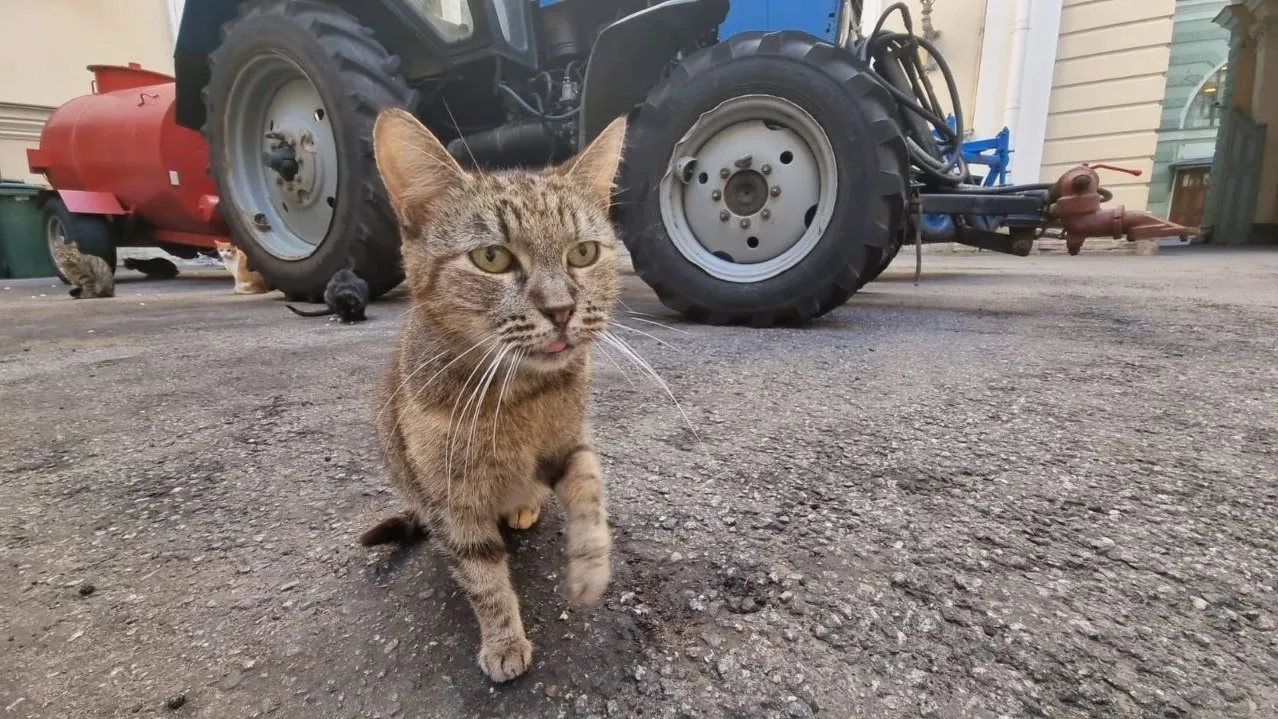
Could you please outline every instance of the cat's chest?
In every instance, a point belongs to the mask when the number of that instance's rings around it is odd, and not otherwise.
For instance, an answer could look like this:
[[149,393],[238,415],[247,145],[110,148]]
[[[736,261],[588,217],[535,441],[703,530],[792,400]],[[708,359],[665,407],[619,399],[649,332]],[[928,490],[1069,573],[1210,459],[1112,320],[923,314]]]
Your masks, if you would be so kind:
[[503,441],[510,447],[520,447],[524,455],[543,456],[557,453],[567,446],[576,444],[582,436],[585,408],[584,393],[578,391],[572,390],[541,397],[536,401],[525,403],[512,416],[508,425],[498,427],[498,440]]

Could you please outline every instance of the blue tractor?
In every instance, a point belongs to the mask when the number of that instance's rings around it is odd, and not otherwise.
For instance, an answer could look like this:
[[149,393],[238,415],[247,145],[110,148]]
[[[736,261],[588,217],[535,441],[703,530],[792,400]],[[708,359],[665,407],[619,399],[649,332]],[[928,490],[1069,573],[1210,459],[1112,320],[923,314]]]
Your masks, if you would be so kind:
[[[176,51],[177,123],[205,132],[222,213],[254,268],[291,298],[317,300],[332,274],[349,263],[378,296],[402,281],[397,231],[374,164],[370,129],[380,108],[406,106],[439,136],[459,160],[492,169],[562,161],[623,113],[630,117],[627,157],[618,179],[615,216],[637,272],[667,306],[704,323],[801,324],[840,305],[884,268],[904,242],[920,239],[921,211],[953,218],[950,239],[1018,254],[1044,214],[1045,188],[983,188],[972,183],[961,150],[962,112],[953,98],[950,124],[920,58],[925,52],[937,59],[950,97],[955,98],[953,79],[934,47],[913,34],[904,4],[893,5],[908,30],[884,30],[884,18],[863,37],[858,0],[186,0]],[[963,220],[994,215],[1003,232]]]

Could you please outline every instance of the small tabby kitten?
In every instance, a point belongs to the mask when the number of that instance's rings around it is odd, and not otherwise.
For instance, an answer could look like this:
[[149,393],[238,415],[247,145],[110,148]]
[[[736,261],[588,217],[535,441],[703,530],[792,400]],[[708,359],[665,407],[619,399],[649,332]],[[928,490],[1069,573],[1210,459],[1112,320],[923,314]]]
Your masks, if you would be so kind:
[[401,228],[404,267],[413,303],[379,388],[376,423],[380,447],[391,480],[410,510],[381,522],[360,538],[365,546],[403,540],[426,528],[468,597],[481,629],[478,663],[492,681],[503,682],[523,674],[530,666],[532,646],[526,638],[498,522],[522,530],[535,524],[551,490],[565,512],[565,589],[570,600],[581,605],[597,604],[609,581],[611,546],[600,467],[584,422],[591,370],[589,349],[597,334],[607,329],[618,294],[615,234],[607,212],[625,135],[625,119],[618,119],[574,159],[546,171],[466,172],[411,114],[391,108],[380,115],[373,130],[376,160]]
[[247,257],[241,249],[228,242],[215,240],[216,249],[226,268],[232,275],[235,281],[233,292],[237,294],[257,294],[270,292],[272,288],[260,274],[249,269],[247,265]]
[[69,295],[77,299],[104,298],[114,297],[114,271],[107,262],[98,256],[82,252],[76,244],[68,242],[54,242],[52,246],[52,252],[55,263],[72,286]]

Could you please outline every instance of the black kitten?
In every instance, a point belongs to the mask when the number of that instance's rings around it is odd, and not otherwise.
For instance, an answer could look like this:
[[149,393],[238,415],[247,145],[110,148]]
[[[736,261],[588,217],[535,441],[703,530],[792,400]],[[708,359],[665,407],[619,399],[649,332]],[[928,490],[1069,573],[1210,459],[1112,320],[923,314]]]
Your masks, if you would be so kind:
[[125,268],[140,272],[152,279],[171,279],[179,275],[179,271],[176,265],[167,259],[158,257],[144,259],[132,258],[125,258],[123,262]]
[[285,305],[293,312],[304,317],[316,317],[336,314],[342,322],[358,322],[366,319],[365,312],[369,297],[368,284],[349,269],[342,269],[333,275],[325,288],[324,299],[327,309],[308,312],[295,308],[291,304]]

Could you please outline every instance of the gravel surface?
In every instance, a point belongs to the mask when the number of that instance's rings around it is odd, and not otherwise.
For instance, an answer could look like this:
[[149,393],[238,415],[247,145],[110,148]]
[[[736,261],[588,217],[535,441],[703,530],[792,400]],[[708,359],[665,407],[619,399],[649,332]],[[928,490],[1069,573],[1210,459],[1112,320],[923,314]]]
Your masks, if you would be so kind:
[[474,664],[478,635],[465,602],[427,546],[369,552],[354,537],[395,505],[373,451],[370,390],[408,303],[402,296],[372,306],[369,322],[352,327],[291,316],[276,297],[233,297],[225,272],[190,267],[175,281],[122,280],[116,300],[72,301],[48,282],[0,280],[0,717],[350,717],[629,716],[662,717],[1278,717],[1278,512],[1278,252],[1187,249],[1152,257],[931,255],[920,287],[905,260],[850,304],[802,331],[683,325],[630,277],[626,334],[670,384],[688,419],[643,376],[600,362],[592,413],[606,472],[616,547],[614,580],[601,608],[571,609],[560,592],[560,521],[552,510],[534,530],[511,537],[514,570],[535,655],[529,675],[492,687]]

